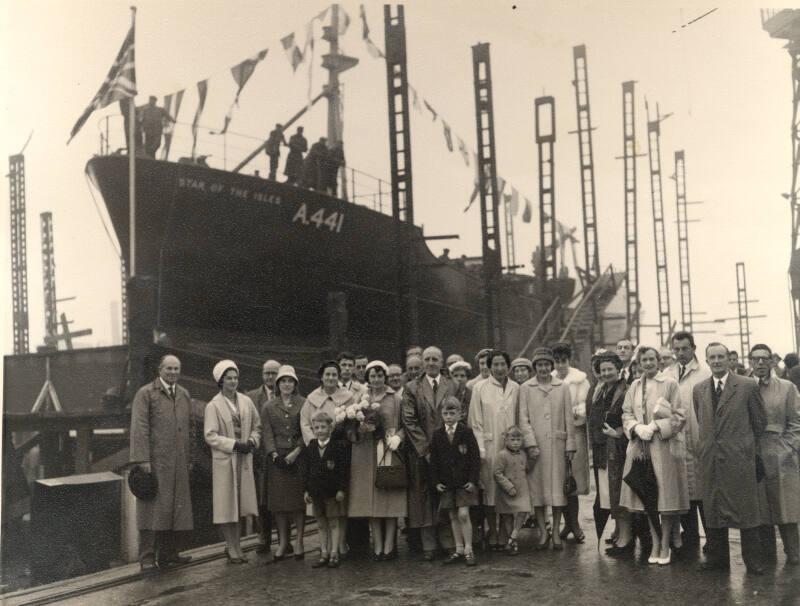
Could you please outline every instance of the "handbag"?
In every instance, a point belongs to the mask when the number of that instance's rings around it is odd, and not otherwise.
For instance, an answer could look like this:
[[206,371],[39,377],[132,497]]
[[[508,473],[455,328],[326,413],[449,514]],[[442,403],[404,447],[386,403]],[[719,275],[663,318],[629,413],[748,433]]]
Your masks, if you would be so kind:
[[564,495],[568,497],[577,495],[577,483],[573,475],[572,468],[572,464],[570,460],[567,460],[567,474],[566,478],[564,482],[563,489]]
[[[408,478],[406,472],[406,467],[399,450],[392,452],[394,462],[390,465],[383,465],[386,454],[391,451],[387,448],[377,466],[376,470],[375,487],[379,489],[398,489],[407,488],[408,484]],[[395,464],[395,459],[399,462]]]

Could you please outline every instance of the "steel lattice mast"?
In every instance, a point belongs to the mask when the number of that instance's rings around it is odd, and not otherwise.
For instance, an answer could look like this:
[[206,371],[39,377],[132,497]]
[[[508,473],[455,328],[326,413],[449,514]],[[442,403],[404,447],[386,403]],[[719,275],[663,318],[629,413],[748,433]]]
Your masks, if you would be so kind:
[[640,305],[639,294],[638,255],[637,200],[637,177],[636,170],[637,156],[635,132],[635,81],[627,81],[622,83],[623,115],[623,142],[625,237],[626,283],[627,288],[626,299],[626,312],[629,335],[634,342],[638,344],[640,327],[639,316]]
[[685,155],[683,149],[674,153],[675,167],[676,197],[678,238],[681,309],[682,326],[685,331],[693,332],[693,314],[691,290],[688,230],[688,219],[685,174]]
[[26,197],[25,174],[25,160],[23,154],[9,156],[10,215],[10,228],[12,280],[13,342],[13,348],[14,354],[24,354],[29,352],[29,332],[28,309],[26,234]]
[[574,82],[578,126],[577,131],[579,143],[579,156],[581,176],[582,208],[583,213],[586,283],[590,283],[600,275],[599,247],[596,218],[595,183],[593,161],[592,132],[588,80],[588,69],[585,45],[573,46],[574,74]]
[[418,342],[418,305],[414,275],[415,258],[414,246],[410,239],[410,230],[414,223],[414,216],[410,121],[404,6],[384,5],[384,14],[390,149],[392,196],[392,213],[397,225],[396,233],[399,274],[398,278],[399,335],[402,354],[408,345]]
[[655,120],[650,120],[648,108],[648,149],[650,176],[656,270],[659,317],[659,337],[662,344],[669,338],[671,331],[671,320],[667,258],[665,240],[665,231],[663,210],[661,165],[660,150],[660,115],[657,108]]
[[48,337],[55,338],[58,332],[58,325],[55,268],[53,226],[51,212],[44,212],[40,214],[41,236],[42,269],[44,296],[45,336],[45,343]]
[[750,347],[750,337],[748,305],[749,301],[747,296],[747,292],[745,266],[743,262],[736,262],[736,269],[737,293],[737,304],[741,352],[743,358],[749,355]]
[[784,197],[789,201],[791,213],[791,254],[790,263],[791,291],[794,329],[793,334],[795,349],[800,346],[800,201],[797,196],[800,188],[800,9],[761,9],[762,28],[775,38],[788,40],[786,47],[791,58],[792,98],[791,139],[792,149],[792,166],[791,187]]
[[556,236],[554,165],[554,144],[556,139],[554,98],[549,96],[535,98],[535,134],[538,152],[540,235],[540,248],[544,270],[544,280],[555,280],[558,274],[556,251],[557,247]]
[[487,341],[488,346],[500,346],[503,341],[502,317],[500,312],[499,285],[502,275],[501,246],[499,228],[499,197],[497,189],[497,171],[496,166],[490,55],[488,43],[479,43],[472,47],[478,159],[478,172],[481,218],[482,248],[483,265],[482,269],[485,288]]

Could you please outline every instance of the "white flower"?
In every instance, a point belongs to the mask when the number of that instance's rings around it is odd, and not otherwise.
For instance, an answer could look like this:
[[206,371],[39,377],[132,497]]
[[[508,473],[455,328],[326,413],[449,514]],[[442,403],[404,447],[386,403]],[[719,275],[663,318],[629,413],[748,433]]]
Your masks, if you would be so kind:
[[396,435],[391,435],[386,441],[388,447],[391,451],[395,451],[401,443],[401,438]]
[[350,419],[356,418],[357,412],[354,408],[350,407],[348,407],[346,413],[346,417]]
[[336,413],[336,416],[335,421],[338,425],[338,423],[342,423],[347,417],[346,413],[342,410],[342,411]]
[[364,413],[360,410],[355,414],[355,418],[359,421],[364,421],[365,417]]
[[374,410],[379,410],[381,406],[380,402],[373,402],[370,406],[371,409]]

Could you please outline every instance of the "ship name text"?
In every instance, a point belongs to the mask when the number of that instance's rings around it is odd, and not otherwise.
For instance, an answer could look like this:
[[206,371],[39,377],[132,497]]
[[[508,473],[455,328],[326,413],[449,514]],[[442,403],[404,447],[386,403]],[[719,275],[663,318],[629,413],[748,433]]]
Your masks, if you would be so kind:
[[247,188],[230,185],[226,185],[218,182],[208,182],[204,180],[187,177],[178,177],[178,187],[207,193],[218,194],[223,194],[243,200],[249,200],[277,205],[281,205],[281,199],[280,195],[272,193],[267,193]]

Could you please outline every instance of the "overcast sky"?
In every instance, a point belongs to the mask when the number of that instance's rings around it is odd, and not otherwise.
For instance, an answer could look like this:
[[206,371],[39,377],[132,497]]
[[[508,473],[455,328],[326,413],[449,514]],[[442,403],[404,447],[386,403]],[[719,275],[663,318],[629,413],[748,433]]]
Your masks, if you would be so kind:
[[[533,99],[545,93],[556,97],[556,215],[562,223],[581,226],[580,188],[576,128],[572,46],[587,45],[594,146],[601,264],[624,269],[622,147],[621,82],[637,80],[637,138],[640,151],[647,150],[645,100],[672,116],[662,124],[661,147],[672,316],[680,321],[675,191],[672,179],[674,150],[685,149],[688,198],[705,204],[691,207],[690,248],[694,308],[710,319],[736,316],[735,262],[745,261],[752,313],[768,317],[751,321],[752,342],[765,341],[782,353],[793,347],[787,269],[790,250],[790,208],[780,194],[789,188],[791,172],[791,87],[789,54],[763,31],[756,3],[736,2],[682,28],[712,7],[671,2],[439,1],[406,4],[409,81],[473,150],[475,145],[471,44],[491,42],[498,172],[534,203],[534,223],[515,221],[517,262],[527,264],[538,239],[537,159],[534,138]],[[31,131],[35,133],[26,151],[28,231],[28,283],[32,350],[43,341],[43,326],[39,212],[53,211],[58,296],[78,298],[59,307],[81,328],[92,328],[95,335],[78,341],[85,346],[112,344],[115,335],[112,318],[120,297],[117,243],[104,232],[104,208],[98,213],[84,175],[85,162],[99,149],[99,124],[111,115],[112,143],[122,144],[117,106],[96,112],[67,148],[68,132],[99,87],[130,25],[129,2],[118,0],[7,0],[2,7],[2,53],[7,83],[0,92],[4,116],[2,154],[18,153]],[[257,145],[276,121],[285,120],[306,103],[310,79],[306,63],[294,75],[278,40],[293,31],[302,44],[307,22],[327,6],[325,2],[144,0],[137,2],[136,63],[140,104],[151,94],[159,96],[187,89],[177,121],[189,123],[197,105],[196,82],[209,77],[208,101],[201,123],[212,130],[219,129],[236,90],[228,68],[267,47],[270,51],[244,90],[230,130],[250,137],[228,136],[226,153],[218,139],[201,130],[198,153],[211,153],[211,165],[229,168]],[[480,254],[479,205],[463,214],[472,187],[473,169],[445,147],[441,124],[424,112],[411,115],[416,218],[430,234],[459,233],[460,241],[431,243],[435,254],[448,245],[452,256]],[[345,147],[349,165],[389,180],[385,64],[365,52],[356,3],[342,4],[353,22],[342,41],[344,51],[360,59],[360,64],[344,75]],[[640,289],[645,323],[658,322],[651,205],[647,157],[639,159]],[[9,246],[1,251],[3,352],[12,352]],[[366,10],[373,40],[383,49],[383,4],[367,3]],[[319,104],[303,122],[310,141],[325,133],[325,110]],[[739,349],[738,324],[729,321],[715,335],[697,335],[700,344],[719,338]],[[319,42],[310,84],[315,94],[323,80]],[[187,153],[188,125],[176,130],[177,156]],[[8,185],[3,190],[2,236],[8,242]],[[267,170],[263,153],[245,171]],[[641,341],[655,343],[655,329],[646,329]]]

